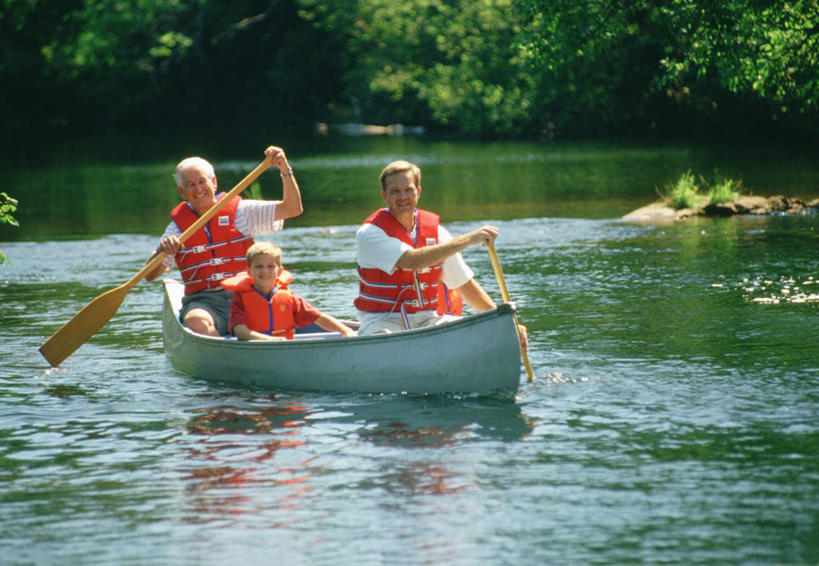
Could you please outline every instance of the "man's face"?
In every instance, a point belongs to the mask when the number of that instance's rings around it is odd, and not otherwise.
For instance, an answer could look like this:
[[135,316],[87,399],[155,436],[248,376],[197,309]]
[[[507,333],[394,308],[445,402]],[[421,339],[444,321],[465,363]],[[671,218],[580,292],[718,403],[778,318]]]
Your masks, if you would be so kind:
[[385,180],[385,188],[381,193],[390,212],[396,217],[404,215],[408,213],[414,213],[421,193],[421,187],[416,185],[411,171],[402,171],[389,175]]
[[200,215],[209,209],[215,202],[215,196],[217,188],[217,182],[215,177],[210,177],[201,168],[193,166],[180,171],[180,176],[182,180],[182,185],[178,189],[181,198],[191,204],[195,211]]

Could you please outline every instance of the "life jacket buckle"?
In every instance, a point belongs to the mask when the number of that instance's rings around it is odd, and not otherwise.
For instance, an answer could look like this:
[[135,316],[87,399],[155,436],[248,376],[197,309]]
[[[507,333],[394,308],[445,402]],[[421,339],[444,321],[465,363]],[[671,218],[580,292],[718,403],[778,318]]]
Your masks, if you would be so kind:
[[203,253],[207,250],[206,245],[198,245],[190,248],[189,249],[190,252],[195,253]]

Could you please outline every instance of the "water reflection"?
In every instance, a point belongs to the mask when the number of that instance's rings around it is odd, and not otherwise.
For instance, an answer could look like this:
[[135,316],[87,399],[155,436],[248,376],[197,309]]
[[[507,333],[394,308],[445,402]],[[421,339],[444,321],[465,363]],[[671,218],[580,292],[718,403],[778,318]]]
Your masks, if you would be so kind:
[[[448,397],[404,397],[380,396],[343,399],[340,404],[316,405],[315,399],[271,395],[260,400],[264,406],[243,407],[224,403],[195,411],[185,428],[193,441],[188,448],[188,464],[182,469],[191,506],[190,522],[206,522],[227,516],[259,511],[261,506],[293,511],[300,505],[299,499],[311,492],[315,477],[340,474],[335,481],[342,484],[352,483],[356,490],[376,489],[402,496],[454,494],[472,485],[472,480],[449,462],[451,454],[446,449],[474,442],[499,441],[517,441],[531,434],[535,424],[534,419],[523,414],[517,402],[496,399],[459,399]],[[347,478],[342,470],[333,470],[333,463],[351,457],[350,453],[340,454],[331,447],[328,452],[308,439],[313,434],[348,444],[352,438],[359,438],[360,458],[369,459],[375,449],[411,450],[406,455],[378,465],[365,475]],[[277,518],[274,523],[282,527],[285,523]]]
[[[471,401],[463,399],[440,397],[424,403],[423,407],[414,408],[396,407],[389,403],[376,403],[370,406],[356,407],[356,418],[364,422],[359,437],[376,445],[407,447],[430,447],[441,448],[471,440],[475,441],[493,439],[511,441],[518,440],[531,433],[534,426],[533,419],[522,414],[518,404],[510,400],[490,399]],[[409,400],[411,404],[420,402]]]
[[298,459],[294,463],[284,456],[286,452],[303,446],[304,442],[299,434],[299,429],[306,425],[307,408],[296,402],[279,402],[274,395],[265,400],[270,406],[245,408],[223,405],[197,410],[187,426],[187,431],[195,437],[196,443],[189,448],[191,467],[184,470],[187,481],[186,492],[191,497],[193,512],[187,519],[195,522],[206,521],[223,514],[240,514],[256,510],[257,500],[243,488],[261,486],[286,488],[286,493],[280,494],[279,503],[284,506],[293,505],[293,501],[312,489],[306,483],[310,477],[314,458]]
[[358,487],[379,489],[394,496],[409,497],[424,495],[453,495],[473,486],[473,480],[452,463],[448,449],[466,444],[491,440],[517,441],[530,434],[534,427],[534,419],[523,415],[517,403],[492,399],[470,400],[441,397],[420,401],[409,398],[406,403],[377,403],[355,409],[356,417],[362,425],[358,434],[361,439],[379,448],[420,449],[416,457],[401,457],[397,463],[391,461],[380,466],[375,474],[362,482]]
[[[288,221],[289,226],[357,224],[379,204],[377,173],[384,164],[398,157],[410,159],[424,168],[426,206],[442,215],[447,221],[535,217],[616,218],[656,198],[656,188],[666,185],[687,169],[706,172],[722,166],[724,171],[738,171],[745,184],[761,194],[779,192],[808,199],[816,197],[816,162],[809,147],[802,153],[780,147],[749,153],[746,148],[673,147],[660,145],[577,143],[546,144],[518,142],[488,143],[447,142],[393,138],[367,142],[345,139],[317,140],[287,152],[299,172],[306,212],[302,216]],[[150,148],[129,156],[127,164],[97,157],[108,152],[103,141],[98,149],[71,150],[71,160],[56,161],[54,148],[37,168],[16,164],[0,164],[0,184],[21,202],[17,214],[19,229],[0,225],[0,241],[42,240],[66,237],[86,238],[91,234],[130,233],[159,235],[167,222],[168,212],[179,201],[169,176],[173,166],[182,156],[172,150],[159,159],[155,154],[155,140],[140,145],[129,138],[129,146]],[[232,187],[259,162],[253,152],[236,157],[236,147],[213,150],[206,156],[214,163],[221,187]],[[281,186],[279,176],[266,173],[258,181],[263,198],[280,198]],[[119,190],[111,191],[112,179]]]
[[377,488],[395,496],[444,495],[451,495],[467,489],[469,486],[464,477],[453,471],[447,466],[431,461],[423,461],[406,465],[388,466],[380,469],[378,477],[364,483],[358,487]]

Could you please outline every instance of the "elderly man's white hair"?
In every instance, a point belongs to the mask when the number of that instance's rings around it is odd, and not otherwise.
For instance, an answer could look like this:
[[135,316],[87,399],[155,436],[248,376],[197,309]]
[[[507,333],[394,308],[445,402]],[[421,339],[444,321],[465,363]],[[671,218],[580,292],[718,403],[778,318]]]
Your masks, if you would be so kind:
[[207,176],[211,178],[215,177],[215,172],[213,166],[206,160],[200,157],[191,157],[184,159],[177,165],[173,176],[178,186],[182,185],[181,171],[194,167],[203,171]]

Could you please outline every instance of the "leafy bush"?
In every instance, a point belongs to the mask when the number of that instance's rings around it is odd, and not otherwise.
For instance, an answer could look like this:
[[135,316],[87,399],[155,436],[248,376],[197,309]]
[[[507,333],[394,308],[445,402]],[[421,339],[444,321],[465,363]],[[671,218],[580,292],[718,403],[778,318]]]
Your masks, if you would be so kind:
[[696,180],[692,172],[689,170],[682,174],[675,184],[669,187],[669,192],[666,198],[670,199],[672,206],[676,209],[691,208],[695,208],[700,196]]
[[710,188],[708,195],[711,203],[722,203],[736,199],[740,194],[740,190],[741,182],[730,179],[722,179]]
[[[9,224],[13,226],[18,226],[19,224],[17,220],[13,217],[11,213],[16,211],[18,202],[17,200],[11,197],[6,192],[0,192],[0,223]],[[0,265],[4,264],[7,260],[6,256],[0,251]]]
[[704,178],[700,175],[700,183],[705,186],[706,193],[701,192],[694,174],[689,169],[672,185],[668,186],[665,193],[660,196],[675,209],[692,208],[700,208],[709,203],[721,203],[736,199],[741,193],[741,181],[736,181],[732,179],[719,179],[712,185],[708,187]]

